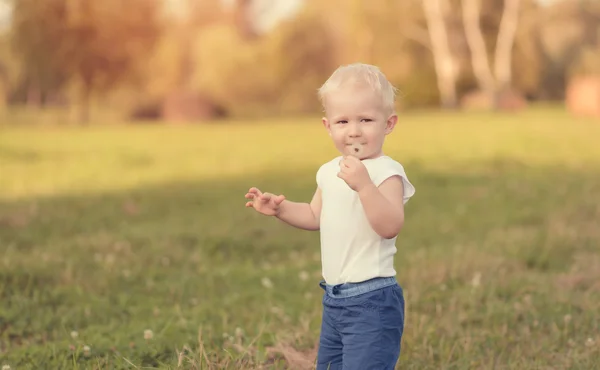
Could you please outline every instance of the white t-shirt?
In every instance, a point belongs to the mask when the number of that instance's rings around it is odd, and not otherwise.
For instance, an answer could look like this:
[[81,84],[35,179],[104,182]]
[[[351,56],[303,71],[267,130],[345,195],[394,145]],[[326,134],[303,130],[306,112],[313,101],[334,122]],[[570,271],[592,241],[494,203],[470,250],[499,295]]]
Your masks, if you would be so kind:
[[[331,285],[352,282],[359,282],[378,277],[396,276],[396,272],[394,268],[394,256],[397,250],[395,244],[397,237],[386,239],[378,235],[372,228],[364,212],[358,193],[351,189],[342,179],[337,176],[340,170],[339,162],[343,158],[340,156],[322,165],[317,172],[316,180],[322,194],[322,206],[320,218],[320,229],[322,268],[323,277],[326,283]],[[409,181],[402,165],[388,156],[381,156],[377,158],[362,160],[374,184],[378,186],[389,177],[396,175],[401,176],[404,186],[404,204],[415,194],[415,188]]]

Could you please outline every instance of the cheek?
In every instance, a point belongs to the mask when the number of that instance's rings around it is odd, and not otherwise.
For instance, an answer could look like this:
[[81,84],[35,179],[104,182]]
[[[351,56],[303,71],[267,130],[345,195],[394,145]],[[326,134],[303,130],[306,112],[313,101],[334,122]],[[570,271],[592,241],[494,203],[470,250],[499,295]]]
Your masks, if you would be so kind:
[[336,130],[332,130],[331,133],[332,138],[337,141],[342,140],[345,138],[343,130],[337,129]]

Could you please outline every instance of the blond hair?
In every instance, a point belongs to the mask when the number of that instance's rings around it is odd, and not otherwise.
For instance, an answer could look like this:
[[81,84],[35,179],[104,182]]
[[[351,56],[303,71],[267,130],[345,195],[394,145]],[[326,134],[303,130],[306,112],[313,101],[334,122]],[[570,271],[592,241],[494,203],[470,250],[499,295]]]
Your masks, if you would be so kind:
[[344,65],[337,68],[323,85],[318,90],[318,96],[324,108],[326,104],[326,98],[328,94],[343,87],[348,85],[361,86],[366,86],[370,88],[381,97],[384,108],[390,112],[394,111],[395,98],[397,89],[388,81],[386,77],[379,68],[373,65],[361,63],[353,63],[355,64]]

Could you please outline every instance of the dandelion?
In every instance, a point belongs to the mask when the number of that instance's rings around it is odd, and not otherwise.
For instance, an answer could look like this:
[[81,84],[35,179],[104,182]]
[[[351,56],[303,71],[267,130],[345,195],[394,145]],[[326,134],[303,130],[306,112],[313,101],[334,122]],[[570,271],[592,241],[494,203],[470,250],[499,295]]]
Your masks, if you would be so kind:
[[238,326],[235,330],[235,335],[238,339],[239,338],[243,336],[243,330],[239,327]]
[[481,274],[480,272],[476,272],[473,277],[471,281],[471,285],[475,288],[479,287],[481,283]]
[[72,331],[70,334],[73,339],[77,339],[78,337],[78,332],[76,331]]
[[309,275],[308,272],[304,271],[303,271],[299,273],[299,276],[300,280],[305,281],[309,279]]
[[83,348],[83,352],[85,356],[89,356],[91,352],[91,348],[87,345],[86,344]]
[[278,315],[282,315],[283,314],[283,310],[280,307],[274,306],[272,307],[271,307],[270,311],[274,314]]
[[266,288],[269,289],[273,288],[273,284],[271,280],[267,277],[263,277],[261,280],[262,285]]
[[114,264],[116,260],[116,256],[114,254],[110,253],[105,256],[105,263],[108,265],[112,265]]
[[2,370],[11,370],[11,369],[10,365],[3,365],[2,368]]
[[153,338],[153,334],[152,330],[148,329],[147,328],[144,332],[144,338],[145,340],[149,340]]

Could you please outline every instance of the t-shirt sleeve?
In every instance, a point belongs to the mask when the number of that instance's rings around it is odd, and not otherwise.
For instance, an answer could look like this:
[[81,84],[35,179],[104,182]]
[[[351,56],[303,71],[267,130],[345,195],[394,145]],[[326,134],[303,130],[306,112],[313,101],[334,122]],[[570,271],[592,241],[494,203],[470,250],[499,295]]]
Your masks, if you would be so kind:
[[407,175],[402,165],[394,160],[384,161],[374,174],[372,180],[377,187],[387,179],[391,177],[396,175],[400,176],[403,182],[403,200],[405,205],[411,197],[415,194],[415,188],[409,180]]
[[322,179],[325,165],[323,165],[317,170],[316,175],[316,182],[318,187],[322,188]]

